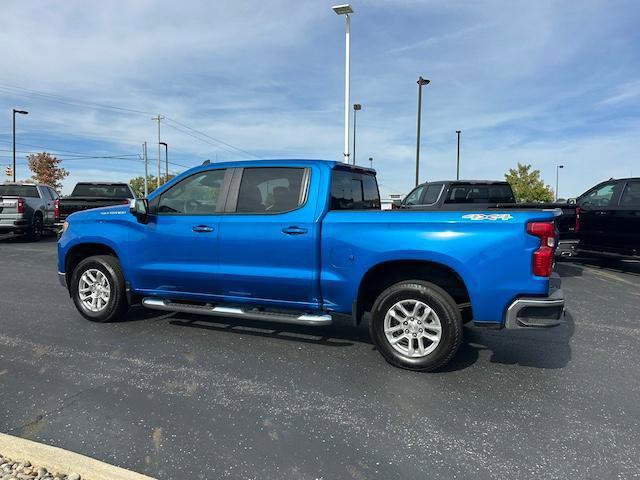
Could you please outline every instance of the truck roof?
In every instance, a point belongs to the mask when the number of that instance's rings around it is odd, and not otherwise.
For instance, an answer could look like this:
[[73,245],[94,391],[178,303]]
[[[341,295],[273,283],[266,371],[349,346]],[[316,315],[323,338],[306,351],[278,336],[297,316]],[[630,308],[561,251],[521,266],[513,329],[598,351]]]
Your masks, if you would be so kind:
[[206,163],[188,170],[206,169],[214,167],[222,168],[245,167],[255,167],[267,165],[272,166],[288,166],[299,165],[302,163],[312,164],[331,169],[336,168],[354,170],[365,172],[375,173],[375,169],[370,168],[358,165],[353,165],[333,160],[315,159],[257,159],[255,160],[242,160],[211,163]]
[[443,183],[452,185],[461,184],[470,184],[493,185],[504,185],[509,183],[503,180],[439,180],[437,181],[433,181],[423,182],[423,184]]

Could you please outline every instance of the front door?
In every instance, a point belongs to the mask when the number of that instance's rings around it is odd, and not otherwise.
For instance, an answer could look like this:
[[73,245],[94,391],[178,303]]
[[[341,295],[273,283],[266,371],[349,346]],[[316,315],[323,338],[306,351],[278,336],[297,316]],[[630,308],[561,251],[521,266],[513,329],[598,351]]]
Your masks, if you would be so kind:
[[196,173],[180,181],[152,201],[148,223],[139,225],[140,235],[134,234],[131,255],[136,257],[137,270],[133,274],[133,285],[135,289],[168,297],[205,299],[220,292],[221,287],[218,275],[218,242],[220,211],[224,201],[223,186],[225,182],[225,169],[213,169]]
[[318,308],[319,296],[317,270],[319,247],[317,241],[319,237],[318,222],[314,220],[315,204],[306,200],[311,178],[311,168],[297,167],[256,167],[237,169],[232,182],[225,216],[221,219],[219,239],[220,251],[220,274],[226,300],[269,306],[278,306],[290,308]]

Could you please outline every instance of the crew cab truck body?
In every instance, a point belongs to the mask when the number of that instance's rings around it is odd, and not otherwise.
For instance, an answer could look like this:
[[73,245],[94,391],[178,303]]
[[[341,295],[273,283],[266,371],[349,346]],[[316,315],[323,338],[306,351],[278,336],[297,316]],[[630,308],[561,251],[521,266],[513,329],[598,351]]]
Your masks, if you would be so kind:
[[59,197],[56,191],[49,185],[28,183],[5,183],[0,185],[0,235],[11,233],[25,233],[32,240],[36,241],[40,239],[44,231],[48,229],[53,229],[58,220],[59,214]]
[[191,169],[143,199],[133,201],[130,208],[123,206],[91,210],[69,216],[59,243],[59,279],[68,289],[79,311],[89,320],[106,321],[118,319],[133,301],[154,309],[312,325],[329,325],[335,316],[349,315],[356,324],[370,311],[369,328],[374,343],[389,362],[400,367],[425,371],[437,368],[452,359],[461,341],[463,320],[487,327],[540,328],[560,324],[565,302],[556,280],[551,277],[555,244],[554,210],[498,212],[436,211],[382,211],[374,171],[329,161],[293,160],[262,161],[209,164]]

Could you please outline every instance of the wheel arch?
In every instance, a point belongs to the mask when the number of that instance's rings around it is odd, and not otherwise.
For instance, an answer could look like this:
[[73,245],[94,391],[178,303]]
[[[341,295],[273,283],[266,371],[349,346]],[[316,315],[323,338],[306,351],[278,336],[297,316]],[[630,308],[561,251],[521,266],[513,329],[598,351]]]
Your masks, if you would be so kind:
[[471,302],[468,289],[461,275],[449,266],[435,261],[425,260],[390,260],[373,265],[364,275],[359,285],[353,313],[355,322],[360,323],[365,313],[370,311],[377,297],[390,286],[399,282],[409,280],[421,280],[430,282],[438,286],[451,295],[460,309],[464,320],[468,322],[472,317]]
[[89,257],[99,255],[107,255],[112,256],[119,260],[119,257],[116,251],[110,246],[103,243],[90,242],[86,243],[82,243],[72,246],[65,256],[65,276],[67,281],[67,285],[69,285],[74,271],[78,264],[83,260]]

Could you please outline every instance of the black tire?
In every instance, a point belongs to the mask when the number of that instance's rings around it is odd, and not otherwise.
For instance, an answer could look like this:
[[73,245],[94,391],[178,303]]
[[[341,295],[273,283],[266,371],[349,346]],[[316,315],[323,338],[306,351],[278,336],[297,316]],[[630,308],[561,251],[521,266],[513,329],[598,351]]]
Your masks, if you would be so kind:
[[[74,270],[71,276],[70,291],[73,300],[78,310],[86,319],[96,322],[107,322],[116,321],[122,318],[129,308],[126,293],[124,276],[118,261],[115,257],[107,255],[89,257],[81,261]],[[86,307],[80,299],[79,290],[79,284],[82,276],[86,271],[92,269],[98,270],[106,276],[110,289],[110,294],[107,304],[98,312],[92,311]]]
[[[463,330],[460,312],[454,300],[448,293],[438,286],[428,282],[417,280],[409,280],[392,285],[381,293],[373,305],[369,327],[371,338],[383,357],[394,366],[410,370],[427,372],[432,371],[446,364],[453,358],[461,343]],[[414,357],[401,353],[392,346],[384,331],[384,322],[388,311],[401,300],[417,300],[429,306],[435,313],[440,321],[441,329],[441,335],[440,340],[434,350],[424,356]],[[400,331],[398,337],[403,335]]]
[[38,242],[41,238],[43,233],[44,225],[42,216],[38,214],[35,214],[33,220],[32,224],[27,233],[27,236],[30,241]]

